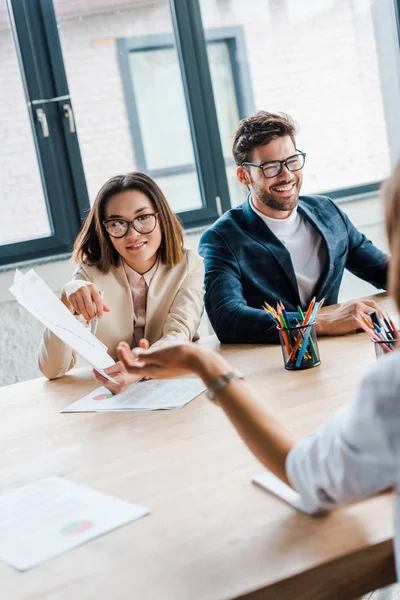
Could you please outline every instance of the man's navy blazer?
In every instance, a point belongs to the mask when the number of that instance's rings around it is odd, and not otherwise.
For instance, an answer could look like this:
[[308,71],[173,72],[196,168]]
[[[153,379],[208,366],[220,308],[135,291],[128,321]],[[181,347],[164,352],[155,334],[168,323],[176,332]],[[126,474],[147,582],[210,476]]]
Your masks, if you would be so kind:
[[[205,262],[205,306],[212,325],[220,341],[226,343],[259,343],[278,342],[277,328],[262,308],[265,301],[274,307],[279,300],[283,302],[290,318],[301,304],[295,275],[290,253],[259,216],[252,210],[248,198],[244,203],[224,214],[201,237],[199,251]],[[347,216],[332,200],[324,196],[300,196],[298,210],[318,231],[325,242],[328,258],[326,267],[315,287],[314,293],[318,301],[325,297],[325,305],[337,304],[339,288],[345,268],[378,288],[386,289],[388,257],[378,249],[361,233],[356,229]]]

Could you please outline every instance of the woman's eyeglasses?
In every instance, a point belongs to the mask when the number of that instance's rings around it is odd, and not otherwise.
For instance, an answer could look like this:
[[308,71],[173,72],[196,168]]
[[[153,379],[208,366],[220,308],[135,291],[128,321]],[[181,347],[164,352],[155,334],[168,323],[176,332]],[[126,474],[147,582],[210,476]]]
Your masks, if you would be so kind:
[[145,214],[137,217],[130,221],[122,218],[109,218],[102,222],[106,230],[109,235],[115,238],[122,238],[127,234],[131,225],[138,233],[147,234],[151,233],[155,229],[157,222],[157,217],[158,213],[153,213],[151,214]]

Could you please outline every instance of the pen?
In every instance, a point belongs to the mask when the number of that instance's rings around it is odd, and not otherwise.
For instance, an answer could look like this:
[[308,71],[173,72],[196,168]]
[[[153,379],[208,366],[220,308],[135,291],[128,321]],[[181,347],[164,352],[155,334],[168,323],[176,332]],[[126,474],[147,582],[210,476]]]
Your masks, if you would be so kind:
[[[99,319],[96,312],[96,316],[92,319],[91,324],[91,333],[94,335],[96,335],[98,324]],[[102,301],[104,296],[104,292],[102,289],[99,293],[101,298]]]
[[[301,363],[307,348],[308,342],[310,338],[311,333],[311,329],[310,327],[306,333],[305,332],[304,338],[303,345],[298,354],[296,362],[296,367],[299,367]],[[319,302],[315,302],[311,313],[308,320],[307,325],[309,322],[312,326],[315,322],[315,318],[320,304]]]
[[[362,320],[356,318],[361,328],[367,333],[375,340],[379,342],[382,342],[382,341],[378,336],[375,331],[373,327],[362,317]],[[393,350],[389,346],[384,343],[382,343],[382,347],[385,352],[390,352]]]

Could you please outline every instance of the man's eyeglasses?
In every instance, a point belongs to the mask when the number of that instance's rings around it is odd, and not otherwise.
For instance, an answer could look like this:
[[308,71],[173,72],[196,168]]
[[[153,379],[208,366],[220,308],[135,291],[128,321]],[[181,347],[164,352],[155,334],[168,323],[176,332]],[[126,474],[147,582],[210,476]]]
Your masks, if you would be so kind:
[[273,161],[267,161],[263,163],[259,164],[248,162],[243,162],[242,166],[248,165],[249,166],[253,166],[261,169],[263,173],[264,177],[269,178],[275,177],[281,173],[284,165],[289,171],[294,172],[300,170],[304,167],[305,161],[306,153],[297,150],[297,153],[281,161],[277,160]]
[[109,218],[102,222],[106,230],[109,235],[115,238],[121,238],[128,234],[130,224],[138,233],[149,234],[154,230],[156,226],[158,213],[151,214],[146,214],[138,216],[131,221],[121,218]]

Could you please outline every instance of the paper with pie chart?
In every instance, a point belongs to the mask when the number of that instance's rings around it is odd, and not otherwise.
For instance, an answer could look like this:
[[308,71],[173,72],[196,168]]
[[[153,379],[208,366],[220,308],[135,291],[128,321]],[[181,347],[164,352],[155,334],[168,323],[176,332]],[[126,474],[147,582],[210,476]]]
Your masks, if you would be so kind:
[[[28,570],[43,562],[60,555],[97,537],[148,514],[149,510],[144,506],[121,500],[98,491],[55,477],[49,477],[17,489],[11,490],[0,495],[0,560],[20,571]],[[135,534],[132,530],[132,540]]]
[[14,278],[14,283],[10,290],[20,304],[65,343],[108,379],[115,381],[104,373],[104,369],[114,364],[114,360],[107,352],[107,347],[91,333],[91,331],[78,321],[41,278],[37,274],[33,269],[24,274],[17,269]]
[[167,410],[176,410],[181,408],[204,391],[206,387],[199,378],[181,378],[166,381],[150,380],[136,382],[120,393],[115,395],[110,392],[104,387],[98,388],[67,407],[61,412],[95,412],[130,411]]

